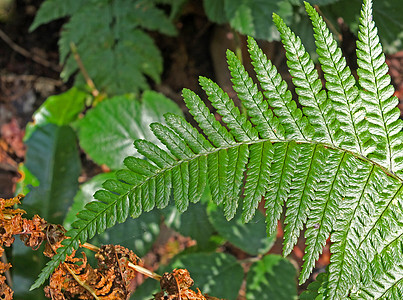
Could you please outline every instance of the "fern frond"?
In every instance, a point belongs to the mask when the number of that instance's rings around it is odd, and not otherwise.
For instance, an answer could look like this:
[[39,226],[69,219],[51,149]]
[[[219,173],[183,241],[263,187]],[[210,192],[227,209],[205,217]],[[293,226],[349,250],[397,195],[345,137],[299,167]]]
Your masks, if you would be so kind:
[[218,205],[222,203],[225,198],[227,194],[228,188],[227,177],[226,179],[229,161],[227,149],[223,149],[213,153],[207,157],[208,165],[208,179],[210,190],[212,197],[213,201]]
[[[170,113],[164,115],[166,122],[178,135],[182,137],[191,150],[196,154],[203,152],[210,151],[214,149],[211,145],[196,129],[186,122],[184,118]],[[194,203],[199,201],[203,193],[207,183],[207,160],[206,156],[200,156],[198,159],[189,161],[189,171],[190,175],[189,188],[189,200]]]
[[[285,136],[287,139],[306,140],[312,140],[313,136],[313,131],[305,116],[303,116],[301,110],[297,108],[297,104],[292,99],[291,93],[287,88],[287,83],[282,79],[275,66],[267,58],[252,37],[248,37],[248,45],[249,51],[256,74],[268,102],[272,106],[277,117],[281,122],[285,130]],[[266,108],[268,104],[261,104]]]
[[250,159],[248,164],[247,181],[245,187],[242,218],[244,222],[250,221],[253,217],[260,201],[261,201],[268,187],[270,175],[270,167],[273,154],[273,145],[269,142],[264,142],[250,145]]
[[403,139],[402,133],[403,123],[399,118],[400,112],[397,107],[398,101],[397,97],[393,96],[394,92],[394,88],[390,83],[390,78],[382,49],[374,22],[372,19],[372,0],[365,0],[361,11],[360,24],[357,45],[357,57],[359,82],[363,89],[359,92],[367,110],[368,129],[371,134],[371,142],[367,153],[368,157],[379,163],[395,173],[401,175],[403,167],[403,155],[401,150],[401,146]]
[[223,91],[218,85],[209,79],[200,76],[199,81],[201,86],[204,90],[208,96],[208,99],[217,110],[218,113],[222,116],[222,120],[226,123],[227,127],[231,130],[230,133],[234,136],[236,140],[242,142],[242,141],[257,140],[258,136],[255,128],[253,128],[251,123],[244,116],[240,114],[239,109],[235,106],[233,101],[229,98],[228,94]]
[[302,44],[300,38],[296,36],[278,15],[273,14],[273,19],[276,26],[280,33],[283,44],[286,50],[287,62],[293,82],[296,87],[296,92],[299,97],[299,102],[304,106],[303,111],[304,113],[315,130],[314,139],[321,141],[338,146],[334,138],[336,130],[334,123],[335,118],[331,103],[327,98],[326,92],[322,89],[322,85],[312,60]]
[[352,298],[367,299],[401,299],[403,295],[402,291],[403,285],[402,286],[403,278],[403,236],[402,234],[396,239],[387,245],[375,258],[372,262],[367,272],[370,272],[371,279],[368,285],[363,286],[357,291],[355,291]]
[[346,152],[342,153],[328,149],[324,151],[320,151],[321,159],[322,163],[325,162],[320,173],[320,177],[313,193],[311,201],[309,201],[309,211],[305,234],[306,240],[306,246],[303,265],[300,277],[300,284],[304,283],[309,276],[314,266],[315,262],[319,257],[332,229],[338,207],[340,196],[343,192],[343,183],[346,181],[342,178],[348,175],[349,170],[344,169],[346,168],[345,160],[347,156]]
[[244,177],[244,174],[248,160],[249,156],[249,149],[248,145],[243,144],[235,148],[231,148],[228,150],[229,156],[228,170],[226,175],[228,184],[227,195],[226,199],[224,201],[224,213],[225,217],[229,220],[235,216],[238,205],[239,198]]
[[365,110],[362,106],[360,97],[358,97],[358,89],[355,84],[355,80],[351,73],[350,69],[347,65],[341,51],[325,23],[313,7],[307,2],[305,2],[306,9],[312,21],[315,34],[315,40],[320,63],[323,71],[326,82],[326,87],[328,91],[328,96],[332,103],[336,116],[335,120],[339,123],[340,128],[335,137],[336,144],[343,145],[343,148],[349,149],[354,152],[363,154],[363,140],[367,130],[365,121],[364,123]]
[[358,239],[357,232],[354,231],[354,227],[359,226],[354,219],[357,217],[356,212],[358,208],[364,200],[364,193],[370,181],[370,176],[374,171],[374,166],[362,161],[357,160],[353,157],[349,156],[346,164],[349,171],[349,176],[347,181],[345,181],[345,188],[344,195],[341,195],[341,199],[339,209],[333,228],[334,231],[331,236],[332,245],[331,248],[332,255],[330,260],[329,273],[329,279],[327,295],[330,299],[341,299],[345,298],[352,287],[357,284],[357,280],[360,276],[360,270],[357,265],[356,257],[356,253],[358,246]]
[[134,144],[138,152],[154,163],[161,168],[166,167],[172,165],[175,161],[172,156],[168,154],[168,153],[156,146],[150,142],[145,140],[136,140],[135,139]]
[[249,76],[240,61],[232,51],[227,50],[227,58],[228,64],[232,77],[233,87],[242,103],[247,110],[248,114],[256,128],[262,138],[271,139],[284,139],[284,130],[281,124],[280,125],[277,117],[273,116],[273,112],[267,108],[268,106],[257,86]]
[[172,178],[173,192],[176,206],[179,212],[183,212],[187,209],[189,202],[189,197],[188,199],[189,191],[189,173],[188,162],[184,162],[175,166],[172,170]]
[[[401,174],[402,149],[401,122],[397,121],[396,100],[392,97],[389,78],[371,17],[371,1],[364,1],[361,18],[359,49],[360,83],[364,90],[360,91],[324,22],[310,5],[305,4],[314,26],[319,57],[325,76],[328,94],[324,91],[312,62],[301,43],[279,17],[273,16],[286,48],[288,61],[304,116],[293,101],[285,83],[253,39],[249,38],[249,49],[263,94],[258,89],[233,52],[226,53],[235,89],[246,110],[249,119],[244,116],[219,86],[207,78],[200,78],[200,83],[223,121],[222,125],[195,93],[185,89],[182,96],[204,135],[179,116],[165,114],[166,125],[152,124],[151,128],[155,135],[165,146],[164,150],[147,141],[138,140],[134,142],[137,151],[146,158],[127,157],[124,162],[127,169],[116,172],[117,180],[105,181],[104,190],[95,193],[96,200],[86,206],[69,232],[70,238],[44,269],[34,287],[39,286],[65,256],[88,239],[130,216],[137,217],[144,211],[167,206],[172,191],[178,211],[186,210],[190,201],[197,202],[208,184],[214,202],[223,205],[225,216],[229,219],[235,215],[242,195],[242,219],[247,222],[252,218],[260,202],[265,199],[267,233],[273,233],[285,205],[284,255],[289,255],[305,226],[306,245],[303,268],[300,277],[301,284],[307,279],[329,236],[331,240],[331,262],[328,273],[323,279],[320,287],[312,294],[325,299],[401,299],[403,286],[403,180],[395,174]],[[365,135],[365,125],[370,129],[371,140]]]
[[182,139],[175,133],[169,128],[159,123],[151,123],[150,127],[155,136],[165,145],[176,158],[180,160],[184,160],[188,159],[192,157],[194,153]]
[[167,113],[164,115],[166,123],[170,126],[170,128],[173,130],[180,136],[184,139],[187,144],[196,155],[204,151],[210,151],[214,149],[208,141],[193,127],[182,117],[171,113]]
[[290,190],[286,204],[286,213],[284,235],[284,247],[283,254],[288,255],[292,250],[296,243],[302,229],[306,222],[309,209],[310,194],[311,195],[315,189],[317,181],[315,180],[316,174],[320,173],[322,165],[316,158],[320,153],[318,146],[314,146],[309,144],[302,144],[299,150],[294,156],[295,162],[295,171],[290,186]]
[[297,159],[299,152],[302,147],[298,147],[294,141],[289,143],[278,143],[273,145],[274,149],[273,159],[272,163],[268,189],[265,196],[266,203],[265,204],[265,209],[270,212],[266,217],[267,229],[268,236],[271,236],[277,228],[277,223],[280,218],[284,202],[286,201],[290,191],[291,179],[295,173],[295,168]]
[[184,89],[183,91],[183,95],[186,105],[189,109],[189,111],[193,116],[210,141],[217,147],[223,146],[227,146],[235,143],[234,139],[222,125],[218,122],[198,96],[190,90]]

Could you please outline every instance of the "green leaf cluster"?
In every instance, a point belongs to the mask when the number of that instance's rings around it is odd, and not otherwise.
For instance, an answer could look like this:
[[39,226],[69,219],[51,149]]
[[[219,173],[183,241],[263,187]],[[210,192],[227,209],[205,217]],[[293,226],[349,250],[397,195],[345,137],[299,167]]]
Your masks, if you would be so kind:
[[154,122],[150,127],[155,136],[165,147],[160,147],[145,139],[134,140],[135,147],[146,159],[130,156],[123,161],[127,168],[116,172],[116,179],[108,180],[94,196],[96,200],[87,204],[73,224],[64,245],[43,270],[33,287],[39,287],[65,256],[83,242],[130,217],[139,217],[142,213],[167,206],[172,192],[178,212],[184,212],[192,201],[198,203],[207,185],[211,192],[213,203],[223,206],[223,213],[229,221],[235,216],[238,206],[242,207],[241,219],[245,222],[252,220],[261,201],[265,200],[267,232],[273,234],[285,206],[284,256],[291,252],[305,226],[306,246],[303,265],[299,279],[301,284],[307,280],[329,236],[332,242],[331,251],[332,255],[327,278],[321,283],[320,293],[324,299],[402,299],[403,268],[402,244],[403,240],[402,123],[382,50],[372,16],[372,0],[364,0],[361,12],[357,49],[359,80],[355,79],[324,21],[310,4],[305,4],[314,29],[317,52],[326,83],[324,88],[312,60],[300,40],[278,15],[274,14],[274,20],[286,52],[287,62],[301,109],[297,105],[275,66],[265,57],[252,38],[248,39],[249,51],[259,84],[255,84],[233,52],[228,51],[227,56],[234,89],[246,110],[247,116],[243,115],[226,93],[214,81],[201,77],[200,84],[223,121],[218,121],[200,98],[190,90],[183,90],[183,96],[188,108],[202,131],[203,135],[180,116],[171,113],[165,114],[166,125]]
[[[64,17],[69,17],[68,22],[64,25],[59,42],[60,61],[64,66],[61,76],[65,81],[78,71],[78,65],[71,50],[73,45],[75,45],[83,65],[99,90],[112,94],[121,94],[148,89],[147,76],[155,82],[159,82],[162,71],[162,57],[152,38],[145,30],[157,31],[169,35],[176,35],[176,30],[172,23],[162,10],[155,5],[162,1],[126,0],[113,1],[105,0],[75,0],[71,1],[59,0],[48,0],[43,3],[35,18],[29,30],[33,30],[42,24]],[[80,84],[84,83],[81,74],[75,80]]]
[[[83,150],[100,165],[105,165],[114,170],[122,167],[121,162],[125,156],[135,154],[131,146],[132,140],[138,138],[152,139],[151,131],[147,129],[151,122],[163,121],[161,115],[167,112],[182,113],[177,105],[162,95],[152,91],[144,92],[141,100],[129,94],[105,99],[94,107],[89,107],[85,116],[82,115],[91,97],[86,93],[74,87],[65,93],[49,97],[34,113],[34,122],[28,124],[25,136],[27,151],[25,164],[20,166],[20,171],[24,176],[24,180],[18,184],[18,191],[26,194],[23,205],[30,215],[37,214],[52,223],[61,224],[64,220],[67,227],[72,223],[77,212],[83,209],[84,205],[92,199],[94,191],[100,189],[105,179],[114,177],[113,172],[96,176],[90,181],[79,186],[79,177],[81,173],[80,145]],[[158,235],[161,216],[159,212],[151,212],[137,219],[115,227],[97,237],[94,243],[119,243],[130,248],[135,248],[138,254],[142,255],[147,252]],[[14,289],[16,298],[43,299],[43,291],[28,292],[28,288],[46,262],[44,257],[21,244],[17,244],[13,249],[14,280],[26,283]],[[101,151],[97,148],[100,143],[105,143],[105,139],[111,143]],[[26,267],[23,262],[33,265],[31,272],[26,272]],[[129,228],[132,233],[130,237],[124,234]]]

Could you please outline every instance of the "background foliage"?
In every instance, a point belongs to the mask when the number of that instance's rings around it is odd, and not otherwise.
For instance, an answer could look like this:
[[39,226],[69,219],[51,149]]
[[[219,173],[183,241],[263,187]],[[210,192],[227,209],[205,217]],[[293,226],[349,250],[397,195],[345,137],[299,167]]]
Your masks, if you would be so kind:
[[[93,199],[94,192],[101,188],[105,179],[125,175],[121,170],[119,174],[113,172],[123,167],[123,158],[135,154],[131,144],[134,139],[147,139],[158,145],[163,145],[151,132],[148,125],[154,122],[164,122],[162,115],[166,112],[181,114],[181,110],[171,101],[162,95],[148,89],[155,82],[159,82],[163,67],[162,57],[150,33],[154,31],[171,36],[176,34],[174,23],[187,1],[164,0],[156,1],[104,1],[100,0],[84,1],[44,1],[32,26],[32,30],[52,20],[69,16],[60,37],[60,62],[65,65],[61,77],[66,80],[71,76],[75,77],[76,86],[63,94],[48,98],[34,115],[35,123],[27,127],[26,138],[28,149],[25,166],[21,167],[27,178],[20,186],[30,191],[23,206],[32,207],[32,211],[52,222],[63,223],[69,228],[74,215]],[[296,299],[296,270],[288,260],[274,255],[264,255],[273,247],[274,235],[267,240],[263,216],[259,213],[247,224],[242,224],[239,209],[231,221],[227,222],[217,206],[210,203],[210,191],[205,191],[200,204],[191,204],[185,213],[180,214],[172,203],[163,211],[152,210],[106,231],[93,239],[94,243],[119,243],[135,250],[140,255],[145,255],[157,238],[162,224],[196,240],[198,245],[172,259],[168,267],[162,265],[158,272],[181,266],[186,267],[202,290],[215,296],[233,299],[237,296],[244,273],[239,262],[232,255],[214,252],[226,243],[230,243],[257,260],[251,265],[246,277],[247,286],[246,291],[247,299]],[[292,29],[313,49],[312,30],[301,1],[295,0],[269,1],[214,1],[204,0],[205,13],[213,22],[230,24],[234,31],[268,40],[280,40],[280,35],[270,21],[273,12],[277,12]],[[390,17],[391,12],[397,14],[401,5],[400,1],[388,0],[374,2],[374,17],[387,51],[395,51],[401,44],[401,16]],[[350,9],[346,10],[346,2],[342,0],[309,1],[318,5],[322,12],[333,24],[337,24],[336,18],[341,15],[353,31],[357,32],[360,1],[348,2]],[[84,78],[70,49],[73,42],[85,68],[99,89],[107,94],[106,98],[97,104],[86,90]],[[79,186],[80,164],[80,155],[88,155],[96,164],[108,167],[112,172],[95,176]],[[15,266],[17,281],[26,283],[17,291],[17,298],[41,299],[41,291],[28,294],[27,289],[43,264],[42,257],[37,270],[24,273],[24,265]],[[137,290],[134,299],[148,299],[155,288],[149,280]],[[19,261],[33,261],[39,259],[29,251],[15,247],[14,254]],[[320,285],[316,281],[302,297],[317,296]],[[88,26],[82,26],[82,20],[88,20]],[[325,276],[319,276],[319,283]],[[132,234],[127,236],[128,228]]]

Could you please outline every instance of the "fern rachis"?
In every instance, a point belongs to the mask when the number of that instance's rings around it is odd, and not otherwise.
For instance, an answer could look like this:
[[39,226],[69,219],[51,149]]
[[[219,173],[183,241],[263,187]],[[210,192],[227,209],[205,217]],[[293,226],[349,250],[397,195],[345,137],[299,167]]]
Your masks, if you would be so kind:
[[200,83],[226,126],[217,121],[199,97],[188,89],[182,92],[187,106],[207,138],[202,135],[181,117],[171,114],[166,115],[167,126],[155,123],[150,127],[168,150],[163,150],[149,142],[141,140],[135,141],[135,147],[147,160],[126,157],[125,164],[128,169],[117,172],[117,180],[106,181],[103,191],[95,193],[96,201],[89,204],[79,215],[68,234],[70,238],[43,271],[34,286],[39,286],[65,256],[79,244],[130,216],[136,217],[143,211],[165,207],[169,200],[171,188],[178,210],[185,211],[190,201],[198,201],[206,185],[210,187],[213,201],[224,206],[224,213],[228,219],[234,217],[240,197],[242,184],[245,179],[242,208],[244,222],[252,218],[261,199],[265,197],[267,212],[266,218],[268,233],[274,232],[284,204],[286,208],[284,254],[291,252],[304,226],[307,246],[300,278],[301,283],[307,279],[330,234],[332,243],[331,250],[332,254],[328,277],[322,284],[322,296],[326,299],[401,299],[403,287],[403,188],[401,176],[403,155],[401,125],[383,55],[380,49],[371,15],[371,0],[365,0],[362,9],[358,47],[360,86],[365,88],[360,90],[322,19],[310,5],[305,5],[313,23],[320,61],[325,75],[327,92],[323,89],[312,61],[299,40],[278,16],[273,16],[287,51],[288,63],[303,110],[298,109],[277,70],[267,59],[252,38],[248,38],[249,50],[262,91],[261,93],[234,54],[228,51],[227,56],[235,90],[247,111],[248,118],[244,117],[225,92],[209,79],[201,78]]

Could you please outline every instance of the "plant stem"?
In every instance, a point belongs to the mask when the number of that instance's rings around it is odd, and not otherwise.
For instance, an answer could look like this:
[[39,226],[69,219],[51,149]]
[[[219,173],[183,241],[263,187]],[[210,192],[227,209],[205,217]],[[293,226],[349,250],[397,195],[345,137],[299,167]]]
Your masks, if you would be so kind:
[[94,83],[92,79],[90,77],[78,53],[76,45],[72,42],[70,44],[71,51],[73,54],[79,68],[87,84],[91,90],[91,94],[95,97],[98,97],[100,93],[99,92],[96,88]]

